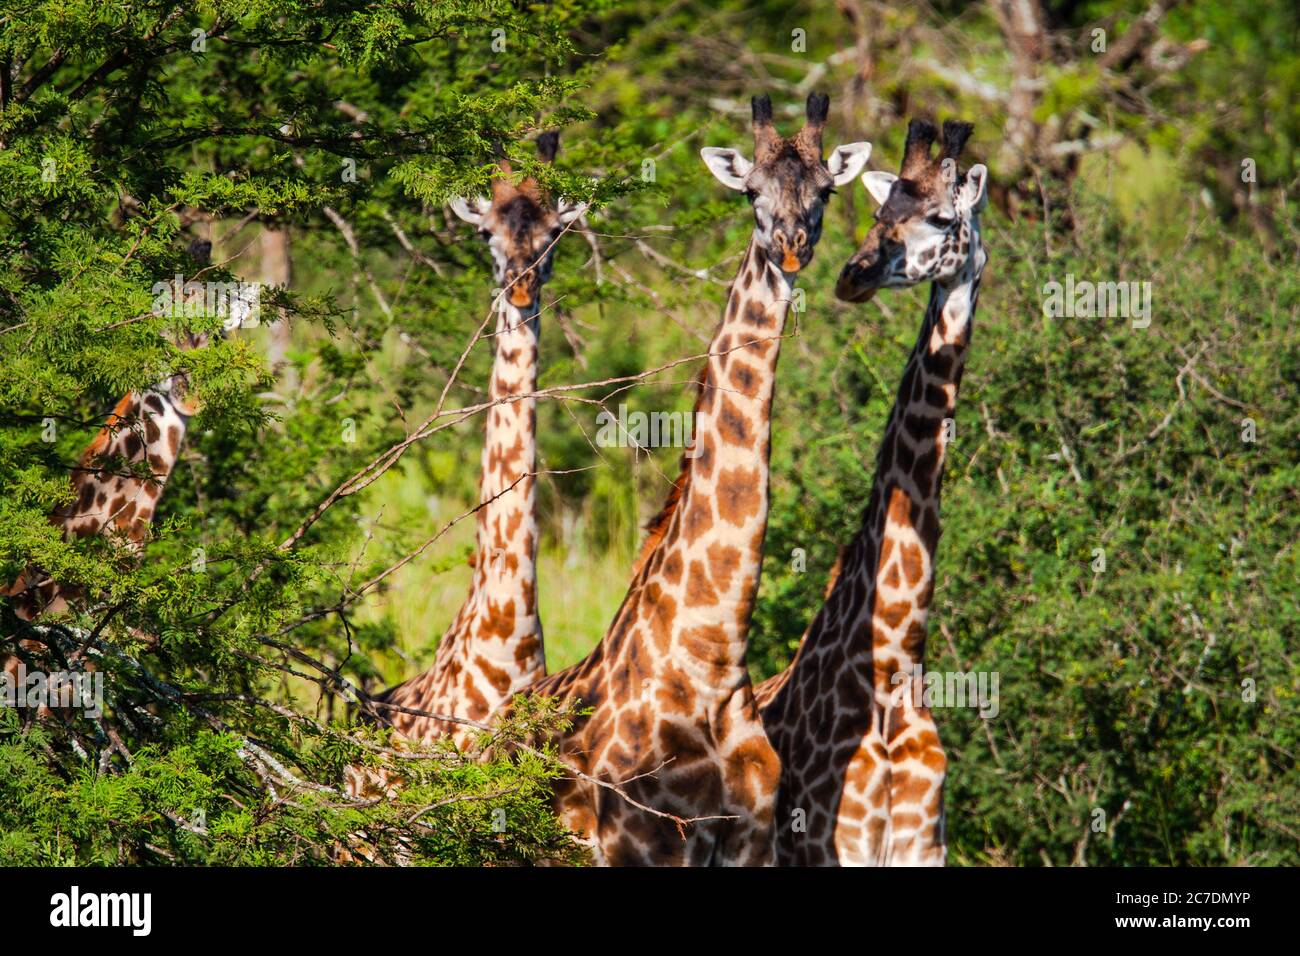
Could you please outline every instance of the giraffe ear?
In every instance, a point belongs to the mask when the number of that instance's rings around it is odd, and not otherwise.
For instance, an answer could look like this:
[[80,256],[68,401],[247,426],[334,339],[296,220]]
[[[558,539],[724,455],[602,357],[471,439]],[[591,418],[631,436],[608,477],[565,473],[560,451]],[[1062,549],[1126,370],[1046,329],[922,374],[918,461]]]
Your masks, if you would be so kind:
[[449,204],[456,215],[461,219],[474,225],[479,225],[490,209],[491,205],[490,200],[479,197],[474,197],[467,199],[458,197],[450,200]]
[[561,224],[566,226],[583,215],[588,210],[588,204],[584,202],[573,202],[561,198],[557,205],[557,213]]
[[986,166],[982,164],[976,164],[967,171],[964,179],[957,193],[957,204],[960,211],[967,212],[976,212],[984,205],[987,194],[987,183],[988,175]]
[[713,174],[724,186],[737,191],[745,191],[745,180],[752,168],[752,164],[736,149],[707,147],[700,150],[705,163]]
[[894,184],[898,177],[893,174],[882,171],[868,171],[862,175],[861,179],[864,186],[878,205],[882,205],[886,202]]
[[870,142],[858,142],[839,146],[832,153],[827,162],[827,168],[834,180],[834,185],[841,186],[850,182],[861,173],[871,154],[872,148]]

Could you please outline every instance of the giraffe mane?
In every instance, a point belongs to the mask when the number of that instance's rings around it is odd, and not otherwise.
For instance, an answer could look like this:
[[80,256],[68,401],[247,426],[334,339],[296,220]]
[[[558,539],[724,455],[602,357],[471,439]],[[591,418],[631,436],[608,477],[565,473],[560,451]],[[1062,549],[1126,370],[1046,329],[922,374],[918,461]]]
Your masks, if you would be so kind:
[[846,553],[848,550],[848,545],[841,547],[833,564],[828,575],[828,579],[823,594],[823,602],[829,599],[842,573]]
[[[632,578],[638,577],[648,560],[659,546],[666,534],[671,521],[679,506],[682,493],[690,474],[693,460],[689,449],[681,456],[678,476],[674,481],[659,512],[644,525],[646,534],[637,557],[633,564]],[[708,367],[707,362],[701,368],[693,385],[697,393],[692,420],[697,420],[703,396]]]

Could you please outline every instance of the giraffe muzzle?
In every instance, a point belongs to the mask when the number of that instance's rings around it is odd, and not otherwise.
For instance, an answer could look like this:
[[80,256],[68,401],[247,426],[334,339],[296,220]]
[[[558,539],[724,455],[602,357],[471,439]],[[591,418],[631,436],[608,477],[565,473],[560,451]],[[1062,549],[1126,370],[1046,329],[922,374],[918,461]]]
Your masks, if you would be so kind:
[[812,249],[808,242],[808,234],[802,227],[790,232],[778,229],[773,233],[773,244],[780,269],[786,273],[797,273],[808,264],[812,256]]
[[506,281],[508,290],[507,298],[511,305],[517,308],[526,308],[532,306],[536,300],[538,292],[537,284],[533,281],[531,273],[525,275],[515,272],[507,274]]
[[875,294],[879,286],[871,273],[879,273],[878,262],[866,267],[858,259],[852,259],[844,266],[837,281],[835,292],[836,297],[844,302],[863,303],[869,301]]

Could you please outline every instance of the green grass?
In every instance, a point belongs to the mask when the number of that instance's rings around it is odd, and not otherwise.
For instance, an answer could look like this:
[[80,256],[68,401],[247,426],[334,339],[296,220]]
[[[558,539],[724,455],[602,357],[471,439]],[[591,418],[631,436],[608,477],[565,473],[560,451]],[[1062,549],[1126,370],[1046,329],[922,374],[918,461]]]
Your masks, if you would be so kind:
[[[369,599],[360,617],[373,622],[387,618],[397,632],[396,651],[381,664],[388,685],[413,677],[431,663],[437,643],[468,594],[472,571],[467,561],[458,559],[473,550],[475,527],[473,516],[457,522],[432,548],[394,574],[381,592]],[[582,659],[603,637],[629,585],[633,555],[617,548],[601,553],[580,539],[565,545],[544,536],[539,561],[539,597],[549,672],[558,671]],[[412,540],[422,541],[469,510],[469,503],[435,495],[428,477],[418,468],[395,469],[375,486],[372,514],[383,513],[373,527],[374,538],[368,549],[409,547]]]
[[[585,550],[578,556],[565,554],[554,548],[543,551],[539,564],[539,596],[549,671],[554,672],[582,659],[599,642],[622,600],[630,580],[630,562],[610,560]],[[395,684],[429,665],[438,640],[467,596],[471,573],[467,563],[450,570],[436,571],[437,558],[414,561],[395,575],[393,585],[372,604],[372,613],[387,615],[397,627],[400,656],[410,663],[395,662],[395,670],[385,672]],[[473,541],[473,526],[465,521],[465,532],[455,531],[462,545]]]

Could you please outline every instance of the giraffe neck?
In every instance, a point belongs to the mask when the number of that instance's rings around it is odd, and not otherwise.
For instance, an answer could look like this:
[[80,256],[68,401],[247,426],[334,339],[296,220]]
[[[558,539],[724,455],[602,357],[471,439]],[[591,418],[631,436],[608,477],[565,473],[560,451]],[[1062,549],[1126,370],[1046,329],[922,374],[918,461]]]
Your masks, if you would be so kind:
[[[189,420],[172,398],[171,380],[142,393],[129,393],[119,401],[103,427],[85,450],[71,478],[73,501],[52,511],[50,522],[61,527],[66,540],[105,534],[138,553],[143,549],[159,498],[177,461]],[[29,621],[41,614],[62,612],[72,592],[38,570],[29,568],[14,586],[16,614]],[[149,477],[133,477],[140,463],[148,464]]]
[[[470,592],[438,643],[433,664],[422,673],[387,690],[376,699],[403,707],[483,721],[520,691],[546,675],[543,636],[537,605],[536,556],[539,536],[535,514],[535,397],[513,398],[534,393],[537,384],[539,321],[537,309],[524,312],[503,302],[497,316],[494,359],[488,393],[493,404],[486,410],[485,439],[481,458],[480,505],[477,514],[477,546]],[[396,712],[385,717],[405,737],[431,741],[448,735],[463,746],[474,734],[466,728],[445,720]]]
[[752,240],[730,291],[723,318],[711,344],[695,415],[695,443],[663,523],[662,538],[644,560],[636,587],[645,600],[636,602],[642,614],[650,619],[653,634],[667,636],[672,655],[693,673],[698,691],[724,697],[747,679],[745,656],[749,623],[758,586],[768,509],[770,415],[778,357],[792,292],[792,277],[781,272]]
[[511,396],[531,394],[537,388],[539,319],[536,307],[526,312],[503,302],[498,315],[489,399],[497,403],[486,412],[485,439],[481,459],[480,502],[485,503],[477,515],[477,548],[473,585],[468,603],[478,624],[471,636],[484,638],[474,642],[473,653],[510,675],[512,685],[546,672],[537,602],[536,562],[538,531],[535,509],[536,436],[536,401],[533,397],[503,402]]
[[972,223],[969,258],[952,280],[933,283],[925,317],[905,371],[881,445],[874,482],[862,531],[847,555],[842,578],[869,582],[863,593],[871,596],[859,615],[870,614],[870,628],[850,627],[846,637],[871,640],[872,682],[881,702],[895,689],[895,672],[914,673],[923,665],[929,605],[933,589],[936,552],[940,534],[939,516],[941,484],[960,382],[969,345],[980,280],[987,257],[980,241],[977,221]]

